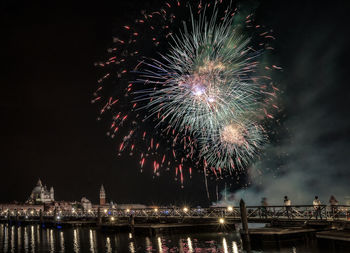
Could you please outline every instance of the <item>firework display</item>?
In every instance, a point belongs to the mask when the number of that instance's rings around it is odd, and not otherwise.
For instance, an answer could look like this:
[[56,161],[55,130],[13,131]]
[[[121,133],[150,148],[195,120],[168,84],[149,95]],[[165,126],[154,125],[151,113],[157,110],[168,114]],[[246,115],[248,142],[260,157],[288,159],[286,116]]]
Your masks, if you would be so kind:
[[[275,38],[260,25],[253,25],[252,15],[246,16],[240,24],[236,22],[236,11],[231,4],[218,1],[198,2],[200,3],[172,1],[165,3],[161,10],[148,13],[143,10],[141,18],[135,20],[134,26],[125,25],[120,33],[123,37],[114,38],[115,45],[107,51],[113,55],[106,61],[97,64],[107,69],[107,73],[101,78],[93,102],[98,102],[101,106],[101,116],[110,110],[113,118],[108,134],[119,139],[118,154],[128,150],[131,155],[139,155],[141,168],[147,163],[152,164],[154,173],[158,175],[161,168],[174,168],[176,177],[179,176],[182,183],[185,165],[190,176],[194,167],[204,169],[204,174],[212,173],[218,176],[225,172],[231,172],[244,169],[256,160],[268,139],[264,126],[267,119],[273,119],[274,110],[278,109],[275,100],[277,89],[273,84],[270,72],[280,67],[261,62],[264,52],[273,48],[267,41]],[[180,14],[186,12],[187,16],[179,18],[174,14],[177,10]]]

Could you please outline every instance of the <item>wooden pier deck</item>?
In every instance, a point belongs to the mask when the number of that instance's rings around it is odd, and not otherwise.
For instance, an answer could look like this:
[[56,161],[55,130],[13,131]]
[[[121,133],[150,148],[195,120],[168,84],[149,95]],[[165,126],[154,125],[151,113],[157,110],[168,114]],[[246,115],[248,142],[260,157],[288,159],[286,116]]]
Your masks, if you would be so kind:
[[316,238],[322,239],[333,240],[345,241],[350,243],[350,231],[348,230],[331,230],[329,231],[325,231],[317,232],[316,234]]

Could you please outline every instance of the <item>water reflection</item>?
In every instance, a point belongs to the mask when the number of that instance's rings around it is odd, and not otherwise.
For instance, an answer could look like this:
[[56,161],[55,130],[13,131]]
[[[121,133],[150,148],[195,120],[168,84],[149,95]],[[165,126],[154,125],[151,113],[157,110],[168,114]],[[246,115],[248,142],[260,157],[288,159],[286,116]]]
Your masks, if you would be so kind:
[[61,253],[65,252],[64,236],[64,235],[62,231],[60,231],[59,234],[59,238],[60,252],[63,252]]
[[15,227],[11,227],[11,236],[10,240],[11,244],[11,251],[13,251],[15,247],[14,248],[15,242],[15,236],[14,232],[15,234],[14,228],[15,230]]
[[145,238],[146,252],[152,252],[152,245],[151,241],[149,237],[147,237]]
[[79,253],[80,251],[80,243],[78,229],[74,229],[73,242],[74,251],[75,253]]
[[161,238],[159,237],[157,238],[158,244],[158,249],[160,253],[164,252],[162,250],[162,245]]
[[50,238],[49,242],[50,248],[50,252],[55,252],[55,244],[53,232],[54,232],[51,228],[50,230]]
[[94,234],[94,232],[91,228],[89,231],[90,250],[91,253],[95,253],[96,251],[96,242]]
[[[9,226],[5,224],[0,224],[0,252],[76,252],[89,252],[93,253],[102,252],[128,252],[132,253],[137,252],[157,252],[161,253],[170,252],[182,252],[186,253],[203,252],[242,253],[240,239],[236,233],[215,233],[201,234],[171,235],[161,235],[153,237],[114,232],[104,232],[97,228],[86,228],[82,227],[76,228],[65,228],[61,229],[51,228],[42,228],[38,225],[33,225],[20,227],[14,226]],[[276,250],[262,251],[266,253],[278,252],[283,253],[290,253],[319,252],[314,249],[309,250],[302,247],[290,247],[282,250]]]
[[234,240],[232,243],[232,252],[234,253],[238,253],[238,251],[239,253],[237,244]]
[[35,235],[34,228],[33,224],[30,228],[31,232],[31,245],[30,243],[31,251],[34,252],[35,252]]
[[36,225],[36,229],[37,233],[36,231],[37,237],[37,245],[40,245],[41,238],[40,235],[40,226],[38,225]]
[[136,251],[135,252],[135,247],[134,242],[130,242],[129,246],[129,250],[131,253],[135,253]]
[[19,227],[17,231],[17,247],[18,251],[21,251],[22,247],[21,243],[22,237],[22,227]]
[[223,243],[224,253],[228,253],[228,249],[226,240],[227,239],[223,238]]
[[112,251],[112,249],[110,239],[108,236],[106,239],[106,243],[105,248],[106,246],[106,251],[107,253],[111,253]]
[[191,253],[193,252],[192,242],[190,237],[188,237],[187,240],[188,248],[188,252]]
[[7,252],[8,250],[8,228],[9,227],[5,226],[4,231],[4,252]]
[[24,230],[24,244],[25,252],[28,252],[29,250],[29,242],[28,231],[28,227],[25,227]]

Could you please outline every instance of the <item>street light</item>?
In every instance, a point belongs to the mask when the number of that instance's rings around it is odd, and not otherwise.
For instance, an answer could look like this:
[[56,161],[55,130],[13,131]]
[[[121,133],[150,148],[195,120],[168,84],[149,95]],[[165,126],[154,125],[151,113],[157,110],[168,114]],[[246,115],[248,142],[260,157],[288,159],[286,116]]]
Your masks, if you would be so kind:
[[156,208],[155,207],[154,212],[158,212],[158,208]]
[[184,207],[183,210],[184,212],[188,212],[188,208],[186,207]]
[[219,221],[220,224],[224,224],[225,222],[224,218],[220,218]]
[[230,213],[231,212],[233,211],[233,207],[232,206],[228,206],[227,209]]

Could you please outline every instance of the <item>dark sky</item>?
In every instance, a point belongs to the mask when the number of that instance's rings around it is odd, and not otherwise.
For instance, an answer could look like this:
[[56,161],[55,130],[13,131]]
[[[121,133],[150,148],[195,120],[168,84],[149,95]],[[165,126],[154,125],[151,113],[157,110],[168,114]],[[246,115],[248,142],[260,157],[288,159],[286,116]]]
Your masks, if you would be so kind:
[[[157,204],[170,202],[175,203],[206,203],[206,195],[202,179],[198,177],[181,189],[179,183],[165,174],[153,180],[151,171],[140,174],[136,159],[116,156],[116,144],[106,136],[106,125],[96,121],[97,114],[96,107],[90,103],[100,72],[94,66],[94,62],[101,60],[110,44],[116,27],[124,24],[124,20],[137,16],[141,9],[157,5],[157,1],[138,0],[118,1],[71,1],[75,4],[62,1],[30,1],[23,2],[6,0],[1,3],[2,42],[1,59],[2,63],[1,86],[1,158],[0,202],[16,200],[25,201],[39,177],[49,186],[54,185],[57,200],[79,200],[83,196],[97,202],[100,183],[104,184],[108,197],[119,203],[136,203]],[[349,119],[348,109],[350,105],[348,72],[349,66],[349,33],[348,23],[349,4],[339,1],[322,4],[318,1],[261,1],[256,10],[258,20],[274,29],[277,38],[275,55],[284,70],[281,80],[286,118],[303,120],[299,115],[304,109],[301,105],[305,88],[307,95],[316,95],[315,110],[334,114],[327,121],[327,115],[323,118],[328,128],[330,120],[344,127],[320,137],[320,145],[326,145],[336,138],[346,139],[341,147],[343,154],[349,153]],[[319,128],[324,127],[317,123],[306,130],[312,132],[314,127]],[[316,92],[324,86],[326,95]],[[332,58],[324,56],[332,48]],[[326,71],[327,83],[322,77]],[[335,157],[331,153],[329,159]],[[329,75],[327,71],[332,66]]]

